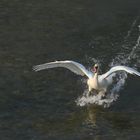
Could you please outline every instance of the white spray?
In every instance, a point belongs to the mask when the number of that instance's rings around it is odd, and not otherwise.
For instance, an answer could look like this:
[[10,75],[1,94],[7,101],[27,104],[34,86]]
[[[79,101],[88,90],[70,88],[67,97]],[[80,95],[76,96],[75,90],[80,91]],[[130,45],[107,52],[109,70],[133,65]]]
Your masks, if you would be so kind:
[[[83,95],[76,100],[77,105],[82,106],[88,105],[89,104],[93,104],[102,105],[104,107],[109,107],[113,102],[117,100],[119,96],[119,92],[123,87],[125,83],[127,76],[127,74],[125,73],[119,73],[117,79],[118,79],[117,82],[114,87],[110,90],[105,99],[101,99],[99,95],[87,96],[88,91],[86,89],[83,94]],[[131,62],[132,59],[135,59],[136,63],[136,64],[133,65],[137,66],[138,63],[140,63],[138,60],[138,57],[137,52],[140,47],[140,34],[137,39],[136,43],[132,48],[131,52],[130,53],[126,55],[122,54],[116,56],[109,65],[111,67],[118,65],[125,65],[129,66]],[[131,35],[131,34],[136,26],[137,20],[138,22],[139,17],[137,17],[132,24],[129,31],[128,31],[126,36],[124,38],[124,43],[128,40]],[[97,60],[92,58],[93,61],[97,62]],[[125,48],[125,44],[121,47],[124,48]],[[139,27],[139,32],[140,30],[140,24]],[[99,59],[98,62],[100,62]]]

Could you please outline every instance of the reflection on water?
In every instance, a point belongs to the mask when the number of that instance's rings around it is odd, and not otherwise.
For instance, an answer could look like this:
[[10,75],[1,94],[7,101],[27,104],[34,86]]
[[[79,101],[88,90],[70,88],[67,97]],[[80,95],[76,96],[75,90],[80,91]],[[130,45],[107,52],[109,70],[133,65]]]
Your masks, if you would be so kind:
[[89,106],[87,108],[87,115],[88,113],[87,117],[87,121],[86,119],[87,124],[93,126],[91,127],[96,127],[98,122],[97,121],[99,120],[97,120],[100,114],[99,115],[100,109],[96,106],[97,107]]
[[121,137],[121,135],[124,131],[127,135],[127,133],[135,133],[137,134],[135,127],[133,125],[133,121],[131,119],[132,114],[130,113],[126,114],[124,113],[114,112],[103,110],[103,109],[96,106],[90,106],[88,107],[87,108],[87,114],[84,125],[90,130],[90,135],[96,136],[95,137],[95,138],[99,137],[100,138],[105,137],[107,139],[111,134],[114,137],[117,130],[118,137],[122,138]]

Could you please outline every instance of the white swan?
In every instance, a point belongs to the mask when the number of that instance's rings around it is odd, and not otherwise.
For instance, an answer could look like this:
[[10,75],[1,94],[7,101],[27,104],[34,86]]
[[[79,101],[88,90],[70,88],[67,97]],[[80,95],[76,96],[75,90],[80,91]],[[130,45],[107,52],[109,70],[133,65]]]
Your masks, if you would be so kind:
[[34,66],[33,69],[33,70],[38,71],[46,69],[58,67],[62,67],[66,68],[70,70],[78,75],[84,76],[84,75],[88,77],[87,83],[89,92],[89,94],[91,90],[96,90],[102,96],[104,96],[107,90],[108,86],[112,84],[112,77],[115,73],[119,71],[123,71],[127,72],[131,74],[140,76],[140,73],[133,69],[129,67],[125,66],[116,66],[112,67],[109,71],[104,74],[100,75],[98,75],[99,68],[98,64],[95,64],[93,68],[93,72],[90,71],[85,68],[82,64],[72,61],[67,60],[65,61],[57,61],[43,64]]

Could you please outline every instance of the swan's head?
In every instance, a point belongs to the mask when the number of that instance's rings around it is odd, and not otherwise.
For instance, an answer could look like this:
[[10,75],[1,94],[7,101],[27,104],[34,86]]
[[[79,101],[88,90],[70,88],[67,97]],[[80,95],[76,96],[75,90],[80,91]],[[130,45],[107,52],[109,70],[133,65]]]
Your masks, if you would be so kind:
[[97,64],[95,64],[93,68],[93,72],[96,73],[97,73],[99,69],[99,65]]

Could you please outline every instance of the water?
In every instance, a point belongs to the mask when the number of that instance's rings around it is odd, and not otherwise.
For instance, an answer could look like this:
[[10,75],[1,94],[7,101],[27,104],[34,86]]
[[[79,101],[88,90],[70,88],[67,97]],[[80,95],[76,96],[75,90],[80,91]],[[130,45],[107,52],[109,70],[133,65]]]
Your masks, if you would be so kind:
[[54,140],[93,139],[97,140],[104,139],[108,140],[111,139],[140,139],[140,102],[139,104],[140,97],[139,93],[140,89],[139,85],[140,81],[139,77],[123,73],[118,75],[118,80],[109,92],[110,93],[105,100],[97,100],[97,97],[83,98],[86,91],[86,79],[78,76],[65,69],[60,68],[36,73],[32,71],[32,66],[34,65],[57,60],[64,60],[69,59],[77,61],[81,63],[85,66],[90,69],[96,61],[99,63],[101,68],[101,73],[106,72],[111,67],[120,64],[129,66],[140,71],[140,32],[138,27],[140,24],[139,0],[129,1],[131,0],[111,1],[104,2],[102,1],[83,1],[74,0],[70,1],[54,0],[27,1],[17,0],[7,1],[9,0],[2,0],[0,4],[1,11],[0,16],[0,73],[0,138],[3,140],[47,140]]

